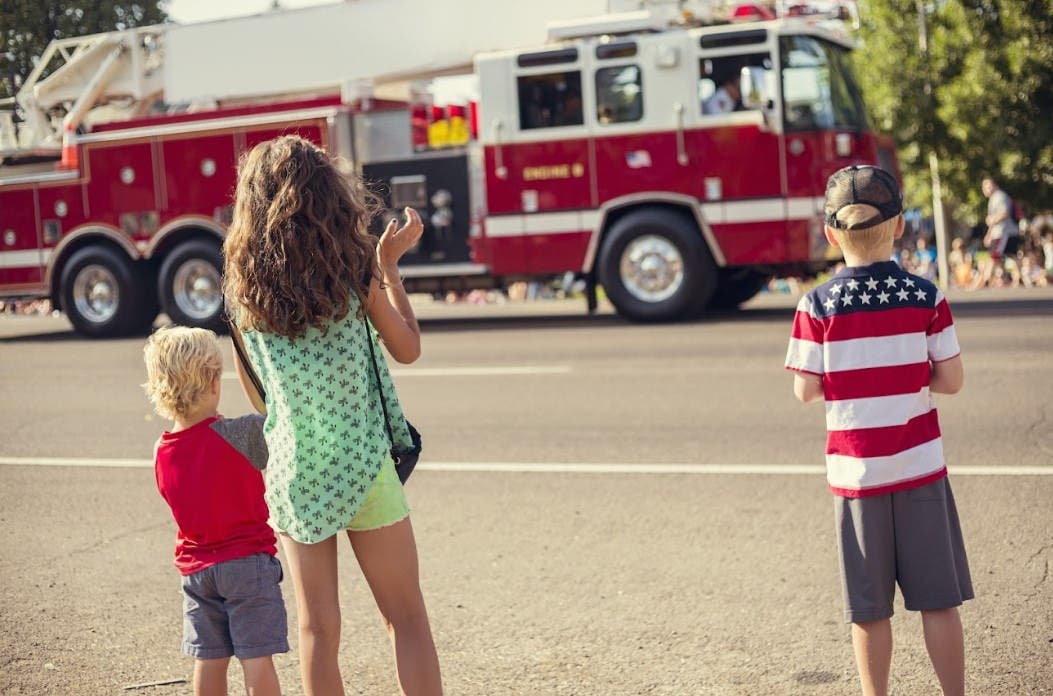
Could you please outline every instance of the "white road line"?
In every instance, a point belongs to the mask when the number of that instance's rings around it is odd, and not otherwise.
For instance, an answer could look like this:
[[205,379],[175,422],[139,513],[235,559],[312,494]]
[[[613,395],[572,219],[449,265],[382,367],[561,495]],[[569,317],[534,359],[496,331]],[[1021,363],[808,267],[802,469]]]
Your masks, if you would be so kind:
[[[424,471],[498,473],[573,473],[596,474],[681,474],[704,475],[823,475],[826,467],[819,465],[690,464],[657,463],[653,464],[580,463],[479,462],[423,462],[417,468]],[[36,457],[0,457],[0,465],[136,468],[152,467],[152,461],[144,459],[127,459]],[[1053,466],[958,466],[948,468],[953,476],[1053,476]]]
[[[554,366],[512,366],[490,367],[458,367],[391,369],[391,374],[395,377],[435,377],[458,376],[489,376],[567,374],[572,371],[572,367],[567,365],[556,365]],[[230,380],[237,380],[236,372],[229,371],[223,373],[223,379]]]

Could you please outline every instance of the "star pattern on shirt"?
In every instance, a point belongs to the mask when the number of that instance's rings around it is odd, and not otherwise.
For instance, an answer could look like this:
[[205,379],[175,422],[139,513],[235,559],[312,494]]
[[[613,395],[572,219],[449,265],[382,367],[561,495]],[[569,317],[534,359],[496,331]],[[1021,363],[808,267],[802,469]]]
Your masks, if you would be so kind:
[[920,280],[902,275],[892,275],[885,277],[860,276],[837,279],[825,288],[825,295],[816,295],[813,300],[806,301],[805,305],[810,313],[817,311],[827,315],[837,314],[843,309],[847,311],[856,311],[860,308],[872,308],[876,305],[887,305],[891,308],[904,304],[910,306],[922,307],[931,302],[932,289]]

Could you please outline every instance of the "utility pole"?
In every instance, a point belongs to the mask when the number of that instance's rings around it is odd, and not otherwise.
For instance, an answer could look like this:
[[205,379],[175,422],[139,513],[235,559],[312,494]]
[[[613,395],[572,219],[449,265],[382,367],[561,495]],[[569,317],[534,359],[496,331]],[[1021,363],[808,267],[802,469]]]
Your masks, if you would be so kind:
[[[933,212],[937,258],[938,285],[946,291],[949,285],[948,280],[947,243],[938,160],[934,144],[929,153],[929,163],[933,201]],[[929,117],[934,113],[932,89],[930,78],[930,65],[925,0],[916,0],[919,24],[919,48],[924,62],[925,76],[924,89],[929,108]]]

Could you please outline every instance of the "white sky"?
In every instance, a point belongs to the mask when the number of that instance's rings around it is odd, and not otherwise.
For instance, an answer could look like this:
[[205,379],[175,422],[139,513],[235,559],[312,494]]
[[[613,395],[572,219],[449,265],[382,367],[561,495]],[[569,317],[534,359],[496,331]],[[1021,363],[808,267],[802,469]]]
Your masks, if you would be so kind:
[[[214,20],[229,17],[251,15],[267,11],[271,6],[271,0],[167,0],[167,10],[171,19],[180,23],[190,23]],[[289,9],[322,4],[331,4],[335,0],[280,0],[281,7]]]

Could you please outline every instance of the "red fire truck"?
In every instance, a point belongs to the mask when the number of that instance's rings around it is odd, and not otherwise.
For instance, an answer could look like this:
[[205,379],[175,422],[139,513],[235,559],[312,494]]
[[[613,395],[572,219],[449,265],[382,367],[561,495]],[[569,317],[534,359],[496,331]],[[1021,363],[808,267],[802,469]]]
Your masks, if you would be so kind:
[[[895,167],[891,148],[870,130],[847,58],[853,40],[827,22],[789,18],[755,23],[708,23],[663,7],[550,23],[548,42],[535,48],[476,53],[467,68],[475,94],[470,103],[444,108],[416,97],[382,98],[389,87],[449,74],[456,60],[436,61],[413,75],[401,64],[379,79],[377,67],[344,68],[346,56],[307,56],[331,73],[313,84],[295,69],[283,77],[293,52],[275,50],[274,40],[304,33],[291,24],[314,27],[308,40],[319,44],[318,31],[340,32],[366,1],[182,28],[167,25],[54,42],[17,95],[18,124],[0,112],[0,297],[49,297],[84,335],[111,336],[146,330],[161,311],[180,324],[218,327],[221,319],[221,254],[238,157],[257,142],[295,132],[340,155],[383,196],[392,212],[409,204],[422,212],[427,228],[420,246],[404,258],[403,272],[410,291],[482,288],[570,273],[586,281],[592,307],[599,284],[620,314],[635,320],[670,320],[735,305],[755,295],[773,273],[814,271],[836,258],[823,239],[820,214],[825,177],[851,163],[876,162]],[[230,53],[248,61],[234,69],[217,58]],[[225,91],[211,84],[216,78],[239,86]],[[63,64],[44,75],[54,57]]]

